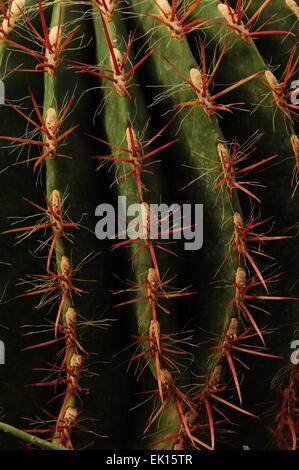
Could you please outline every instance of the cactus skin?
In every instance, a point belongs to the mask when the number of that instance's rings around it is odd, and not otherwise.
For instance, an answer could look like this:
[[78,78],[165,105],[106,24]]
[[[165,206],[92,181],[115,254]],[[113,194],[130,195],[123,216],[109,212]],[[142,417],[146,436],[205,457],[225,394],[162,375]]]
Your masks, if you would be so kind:
[[[289,84],[298,78],[298,20],[294,2],[254,1],[227,0],[153,1],[94,0],[76,4],[70,0],[13,2],[10,14],[6,2],[0,1],[2,14],[0,32],[0,65],[7,101],[1,108],[1,241],[0,339],[6,344],[6,365],[0,369],[1,449],[29,447],[46,449],[117,448],[177,449],[270,448],[284,450],[298,450],[298,365],[290,363],[290,342],[298,337],[298,170],[299,166],[298,107],[290,107]],[[181,241],[175,241],[175,257],[162,242],[162,250],[149,238],[126,244],[97,239],[94,234],[96,206],[102,202],[115,204],[117,196],[127,196],[127,204],[137,203],[146,215],[148,203],[204,203],[204,244],[202,250],[185,252]],[[249,7],[241,25],[234,18],[248,3]],[[232,431],[232,422],[240,425],[230,439],[223,439],[223,431]],[[41,211],[38,221],[32,216]]]

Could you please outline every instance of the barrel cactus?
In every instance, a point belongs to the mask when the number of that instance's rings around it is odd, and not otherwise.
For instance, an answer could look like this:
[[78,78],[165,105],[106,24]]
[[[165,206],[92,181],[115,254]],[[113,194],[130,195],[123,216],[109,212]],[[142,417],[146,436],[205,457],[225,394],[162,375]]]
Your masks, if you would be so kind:
[[298,252],[299,157],[298,114],[299,105],[298,50],[299,0],[0,0],[1,131],[1,218],[0,363],[0,449],[161,449],[172,450],[265,449],[298,450],[299,421]]

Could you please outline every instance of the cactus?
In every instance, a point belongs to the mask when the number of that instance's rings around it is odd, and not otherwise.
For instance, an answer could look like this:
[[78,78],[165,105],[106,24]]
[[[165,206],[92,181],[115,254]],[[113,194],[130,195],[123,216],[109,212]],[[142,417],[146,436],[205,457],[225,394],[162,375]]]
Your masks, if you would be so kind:
[[[5,352],[0,369],[0,449],[164,449],[168,450],[261,449],[298,450],[299,421],[298,322],[298,193],[299,189],[298,72],[299,0],[125,0],[52,0],[0,0],[0,66],[6,101],[1,107],[1,228],[0,353]],[[169,209],[161,217],[154,211],[163,203]]]

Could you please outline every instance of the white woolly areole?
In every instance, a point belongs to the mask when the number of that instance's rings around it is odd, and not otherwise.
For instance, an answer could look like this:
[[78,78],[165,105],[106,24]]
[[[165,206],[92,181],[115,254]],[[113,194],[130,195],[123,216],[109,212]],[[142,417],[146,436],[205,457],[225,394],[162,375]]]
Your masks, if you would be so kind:
[[299,7],[295,0],[285,0],[286,5],[292,10],[295,15],[299,18]]
[[51,28],[49,32],[49,41],[51,46],[51,50],[50,51],[47,47],[46,50],[45,55],[48,66],[47,70],[49,75],[53,75],[57,64],[57,58],[55,54],[60,42],[61,38],[61,29],[56,25]]
[[8,17],[3,19],[1,27],[2,31],[0,33],[0,38],[4,36],[8,36],[13,29],[17,20],[25,6],[26,0],[13,0],[10,10],[7,11]]

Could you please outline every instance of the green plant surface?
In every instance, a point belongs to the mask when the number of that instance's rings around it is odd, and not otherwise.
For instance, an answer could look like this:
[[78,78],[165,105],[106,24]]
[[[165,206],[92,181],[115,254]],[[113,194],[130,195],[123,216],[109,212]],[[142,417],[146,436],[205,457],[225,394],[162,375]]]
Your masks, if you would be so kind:
[[[1,106],[0,143],[1,215],[0,302],[0,339],[5,347],[5,364],[0,366],[0,404],[3,410],[0,426],[0,449],[166,449],[178,450],[261,449],[297,450],[298,446],[298,371],[291,343],[298,338],[298,173],[299,169],[298,104],[292,103],[291,82],[297,78],[299,61],[296,47],[298,35],[297,2],[248,0],[179,0],[5,1],[0,0],[0,74],[5,86],[5,105]],[[117,209],[120,199],[136,209],[128,216],[116,213],[117,233],[105,239],[102,232],[110,230],[108,215],[106,224],[101,203]],[[204,235],[201,248],[186,249],[186,230]],[[154,204],[175,204],[177,213],[152,218]],[[142,230],[133,238],[123,237],[124,222],[136,223],[136,213]],[[185,220],[183,211],[188,206],[194,208],[202,204],[203,220]]]

